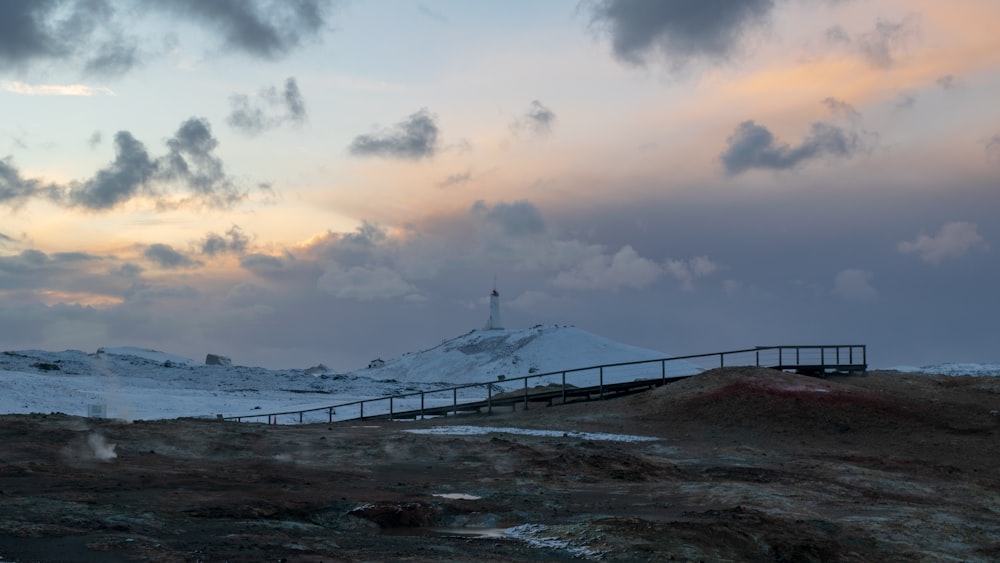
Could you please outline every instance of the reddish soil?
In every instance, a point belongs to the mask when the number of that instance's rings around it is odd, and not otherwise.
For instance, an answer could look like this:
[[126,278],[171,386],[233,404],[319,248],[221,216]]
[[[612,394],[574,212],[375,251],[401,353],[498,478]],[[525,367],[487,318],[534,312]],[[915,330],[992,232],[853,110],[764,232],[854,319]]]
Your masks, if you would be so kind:
[[[608,561],[994,561],[1000,558],[1000,378],[941,377],[890,372],[818,379],[754,368],[726,368],[622,399],[421,421],[281,426],[202,420],[119,422],[50,414],[0,416],[0,561],[539,561],[589,559]],[[408,433],[407,429],[457,424],[559,430],[568,434],[557,438],[504,433],[453,436]],[[657,437],[655,441],[621,442],[588,439],[573,432],[604,432]],[[477,496],[469,500],[436,496],[447,493]]]

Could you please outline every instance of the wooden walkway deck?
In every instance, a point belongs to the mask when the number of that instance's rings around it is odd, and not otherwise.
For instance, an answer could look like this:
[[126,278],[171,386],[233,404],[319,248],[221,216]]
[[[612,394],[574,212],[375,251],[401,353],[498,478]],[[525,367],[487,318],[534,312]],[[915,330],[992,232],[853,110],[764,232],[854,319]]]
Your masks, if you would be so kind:
[[[227,421],[259,421],[266,418],[268,424],[277,424],[280,417],[283,422],[304,423],[306,414],[324,414],[327,422],[355,420],[397,420],[471,413],[491,412],[495,408],[528,409],[533,404],[553,405],[600,400],[629,395],[671,383],[691,376],[691,372],[668,374],[671,368],[700,371],[720,367],[750,366],[765,367],[819,377],[833,373],[845,374],[864,373],[867,369],[867,351],[865,345],[798,345],[794,346],[772,346],[633,362],[609,364],[534,374],[492,382],[484,382],[356,401],[311,409],[225,417]],[[641,377],[626,381],[610,381],[604,375],[639,366],[643,369],[659,371],[659,377]],[[439,396],[451,393],[451,404],[426,406],[427,397]],[[498,384],[523,386],[521,390],[493,393]],[[400,401],[417,401],[421,407],[397,410]],[[579,384],[588,374],[592,381],[594,375],[598,376],[598,384],[573,385],[574,377]],[[481,395],[459,401],[459,391]],[[551,378],[559,378],[560,383],[552,383]],[[528,386],[531,381],[537,382],[535,387]]]

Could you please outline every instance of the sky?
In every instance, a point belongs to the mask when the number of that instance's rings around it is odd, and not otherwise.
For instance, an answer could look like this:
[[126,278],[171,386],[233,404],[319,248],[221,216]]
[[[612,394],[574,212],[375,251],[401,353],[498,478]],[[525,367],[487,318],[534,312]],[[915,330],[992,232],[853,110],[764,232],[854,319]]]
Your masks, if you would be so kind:
[[499,289],[505,328],[566,323],[621,342],[680,355],[777,344],[866,344],[873,366],[999,361],[1000,277],[1000,34],[1000,4],[992,0],[569,0],[527,1],[5,0],[0,12],[0,349],[93,350],[101,346],[142,346],[199,359],[208,353],[228,355],[238,364],[277,368],[323,364],[345,371],[427,347],[485,325],[490,290]]

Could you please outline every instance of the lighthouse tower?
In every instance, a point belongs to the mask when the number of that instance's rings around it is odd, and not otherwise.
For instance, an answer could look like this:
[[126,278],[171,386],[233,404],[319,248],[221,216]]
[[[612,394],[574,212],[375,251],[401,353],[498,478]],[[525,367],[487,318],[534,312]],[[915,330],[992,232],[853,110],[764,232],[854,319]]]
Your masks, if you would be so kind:
[[490,311],[489,318],[485,326],[485,330],[502,330],[499,301],[499,294],[495,286],[490,295]]

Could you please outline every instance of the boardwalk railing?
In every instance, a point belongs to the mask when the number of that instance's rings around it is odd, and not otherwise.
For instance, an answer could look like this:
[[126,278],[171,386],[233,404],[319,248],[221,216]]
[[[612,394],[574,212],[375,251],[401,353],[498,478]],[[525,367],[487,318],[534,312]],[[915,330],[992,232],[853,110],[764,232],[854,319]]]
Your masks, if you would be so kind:
[[796,345],[792,346],[768,346],[721,352],[617,363],[532,374],[519,377],[364,399],[308,409],[224,417],[225,420],[262,422],[265,418],[268,424],[333,422],[351,420],[409,418],[486,410],[490,413],[494,406],[529,407],[529,402],[541,400],[566,402],[574,397],[586,399],[626,393],[694,375],[708,369],[737,366],[759,366],[819,376],[829,373],[847,373],[864,372],[867,368],[866,345]]

